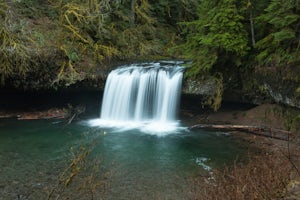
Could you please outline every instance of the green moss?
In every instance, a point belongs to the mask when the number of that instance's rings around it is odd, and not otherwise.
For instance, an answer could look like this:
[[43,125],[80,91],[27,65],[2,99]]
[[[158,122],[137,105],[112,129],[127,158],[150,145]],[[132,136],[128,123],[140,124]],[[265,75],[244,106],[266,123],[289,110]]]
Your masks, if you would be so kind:
[[300,87],[298,87],[295,92],[297,95],[298,96],[300,96]]
[[215,78],[216,80],[216,88],[213,94],[206,100],[205,104],[210,106],[214,111],[217,111],[220,107],[222,102],[223,92],[223,81],[222,76],[219,76]]

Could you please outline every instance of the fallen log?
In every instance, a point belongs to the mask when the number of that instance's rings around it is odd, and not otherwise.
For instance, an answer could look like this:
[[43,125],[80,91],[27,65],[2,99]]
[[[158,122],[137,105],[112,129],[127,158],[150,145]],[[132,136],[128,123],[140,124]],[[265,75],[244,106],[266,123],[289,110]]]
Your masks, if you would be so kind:
[[246,132],[252,134],[266,137],[288,141],[288,140],[295,135],[289,131],[288,131],[280,129],[276,129],[268,127],[262,126],[239,125],[228,125],[204,124],[198,124],[189,127],[190,130],[197,129],[213,130],[222,131],[235,131]]
[[67,120],[67,124],[73,123],[72,122],[73,120],[81,114],[85,112],[85,106],[81,105],[79,106],[73,107],[69,105],[69,108],[68,112],[69,118]]
[[63,109],[50,109],[48,110],[43,111],[39,111],[25,112],[17,113],[16,116],[18,120],[29,120],[46,119],[62,119],[66,118],[67,114]]
[[66,117],[63,115],[51,115],[47,116],[39,115],[17,115],[17,119],[20,120],[31,120],[46,119],[63,119]]

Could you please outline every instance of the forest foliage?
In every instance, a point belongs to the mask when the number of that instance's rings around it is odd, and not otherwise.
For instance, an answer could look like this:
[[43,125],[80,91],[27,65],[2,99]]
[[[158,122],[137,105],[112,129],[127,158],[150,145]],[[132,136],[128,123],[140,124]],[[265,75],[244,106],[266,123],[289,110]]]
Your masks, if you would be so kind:
[[[187,70],[187,77],[196,79],[211,75],[226,81],[226,72],[244,73],[256,67],[267,68],[283,68],[287,66],[293,66],[298,69],[300,61],[300,0],[270,0],[266,1],[250,0],[213,0],[209,1],[189,0],[95,0],[0,0],[0,75],[2,84],[12,84],[17,87],[33,88],[54,87],[62,84],[67,86],[85,79],[94,79],[95,75],[106,71],[107,67],[115,63],[144,60],[163,59],[190,59],[192,63]],[[300,79],[295,74],[294,79]]]
[[176,22],[194,19],[198,2],[181,0],[172,1],[166,0],[157,1],[143,0],[53,0],[46,1],[35,0],[1,0],[0,7],[1,14],[0,47],[1,58],[0,65],[0,72],[2,84],[7,84],[13,79],[13,85],[17,87],[40,88],[47,86],[52,87],[62,84],[69,85],[85,79],[94,78],[96,74],[103,72],[109,65],[118,62],[134,61],[138,60],[168,58],[173,56],[168,53],[168,49],[176,44],[181,38],[177,35],[181,32]]
[[[300,62],[299,50],[300,44],[300,0],[294,0],[285,1],[281,0],[260,1],[250,0],[239,1],[234,0],[223,0],[219,1],[203,1],[198,12],[198,19],[191,22],[181,23],[184,27],[187,36],[186,43],[183,44],[185,55],[189,57],[194,61],[192,68],[191,75],[197,75],[208,71],[212,72],[216,68],[220,66],[227,66],[223,63],[229,63],[237,69],[244,66],[282,67]],[[214,71],[219,72],[223,70],[218,69]],[[250,61],[249,58],[255,58]]]

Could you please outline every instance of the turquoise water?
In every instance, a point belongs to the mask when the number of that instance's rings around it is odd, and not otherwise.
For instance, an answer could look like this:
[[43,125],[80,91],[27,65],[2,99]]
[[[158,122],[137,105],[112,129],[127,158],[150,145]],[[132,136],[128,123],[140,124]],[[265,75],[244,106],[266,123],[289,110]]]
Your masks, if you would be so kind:
[[[27,121],[20,121],[13,119],[0,120],[0,199],[37,199],[50,188],[52,184],[57,183],[58,177],[65,168],[69,160],[71,147],[76,149],[83,145],[93,145],[94,147],[89,157],[91,163],[96,158],[101,160],[101,169],[111,173],[104,179],[107,181],[106,192],[101,194],[101,198],[106,199],[186,199],[189,192],[189,180],[193,177],[205,174],[212,168],[221,166],[225,163],[230,163],[244,154],[247,148],[226,135],[216,132],[207,132],[199,130],[191,132],[183,129],[178,133],[159,137],[155,135],[146,134],[134,129],[121,132],[110,129],[104,129],[97,127],[89,127],[85,121],[75,123],[67,126],[63,122],[47,120]],[[81,199],[90,199],[90,197],[77,197]]]

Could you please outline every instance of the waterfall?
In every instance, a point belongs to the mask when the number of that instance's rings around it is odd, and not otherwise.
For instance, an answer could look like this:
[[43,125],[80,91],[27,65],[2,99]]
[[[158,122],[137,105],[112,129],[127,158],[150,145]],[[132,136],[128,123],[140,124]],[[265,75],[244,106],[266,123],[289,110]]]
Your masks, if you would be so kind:
[[176,63],[160,62],[162,63],[150,63],[134,64],[118,68],[110,72],[107,79],[105,87],[101,109],[100,120],[102,122],[118,124],[122,123],[126,126],[131,123],[152,123],[151,126],[154,126],[153,122],[163,124],[176,122],[176,118],[181,90],[183,72],[183,68]]

